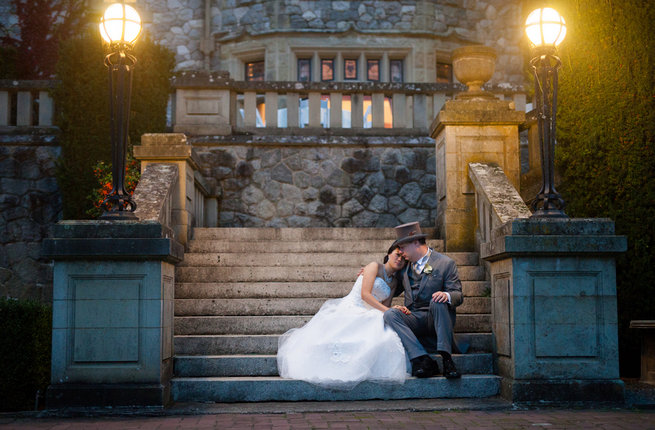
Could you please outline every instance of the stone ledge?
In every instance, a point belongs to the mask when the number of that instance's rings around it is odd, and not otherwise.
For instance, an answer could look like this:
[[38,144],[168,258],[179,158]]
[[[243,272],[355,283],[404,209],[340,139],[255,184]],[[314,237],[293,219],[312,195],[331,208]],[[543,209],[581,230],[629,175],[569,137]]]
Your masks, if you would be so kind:
[[120,238],[160,238],[165,237],[165,231],[160,223],[153,221],[116,221],[94,220],[62,220],[53,226],[52,238],[67,239]]
[[360,135],[318,135],[314,134],[305,136],[296,134],[276,135],[259,135],[246,134],[242,135],[216,136],[207,136],[189,137],[189,142],[196,146],[242,146],[301,147],[346,147],[350,148],[365,147],[409,147],[414,148],[419,147],[434,148],[434,140],[424,135],[394,135],[384,136],[376,135],[372,136]]
[[77,238],[71,239],[65,238],[45,239],[41,250],[44,257],[56,260],[123,260],[127,259],[134,260],[145,260],[160,259],[173,264],[180,262],[184,257],[184,247],[174,239],[166,238],[99,238],[87,239]]
[[561,257],[584,254],[589,255],[613,255],[627,251],[627,238],[623,236],[608,235],[604,236],[598,235],[582,235],[578,236],[568,235],[549,235],[545,236],[535,235],[514,236],[508,235],[488,242],[481,245],[480,257],[488,262],[510,257],[533,256],[554,256]]
[[495,231],[497,237],[510,234],[517,235],[613,235],[615,232],[614,223],[611,219],[605,218],[572,218],[556,219],[534,218],[528,218],[524,219],[517,219],[510,223],[507,223]]

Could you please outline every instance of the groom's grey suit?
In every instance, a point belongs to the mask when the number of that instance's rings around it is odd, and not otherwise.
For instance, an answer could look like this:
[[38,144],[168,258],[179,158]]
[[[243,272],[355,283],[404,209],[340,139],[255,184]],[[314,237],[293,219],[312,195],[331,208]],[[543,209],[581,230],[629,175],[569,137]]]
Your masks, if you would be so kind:
[[[436,340],[436,350],[452,353],[453,347],[453,327],[455,323],[456,315],[455,308],[463,302],[462,287],[458,275],[456,263],[449,257],[431,250],[431,254],[421,274],[415,274],[410,263],[400,274],[404,294],[405,306],[412,312],[408,316],[401,311],[393,308],[386,311],[384,315],[384,322],[397,332],[407,352],[410,360],[426,354],[426,346],[430,349],[434,349]],[[437,303],[432,300],[432,295],[439,291],[449,292],[450,296],[450,303]],[[430,274],[425,272],[428,266],[432,269]],[[402,289],[397,288],[398,295]]]

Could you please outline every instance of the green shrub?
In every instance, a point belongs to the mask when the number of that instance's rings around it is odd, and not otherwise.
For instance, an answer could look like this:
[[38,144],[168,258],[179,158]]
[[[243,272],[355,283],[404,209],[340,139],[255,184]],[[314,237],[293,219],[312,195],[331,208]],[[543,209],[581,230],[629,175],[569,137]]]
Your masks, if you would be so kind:
[[558,100],[558,139],[556,153],[558,167],[562,174],[562,183],[559,188],[568,204],[567,213],[574,217],[607,217],[615,220],[617,233],[628,236],[628,251],[617,258],[617,287],[621,375],[626,376],[639,376],[639,335],[628,328],[631,319],[652,319],[655,315],[655,214],[653,207],[655,200],[655,42],[655,3],[641,0],[625,0],[617,3],[593,0],[578,0],[573,2],[559,2],[553,6],[561,12],[568,24],[567,36],[559,51],[562,59]]
[[2,362],[0,369],[0,411],[30,410],[34,408],[37,390],[44,394],[50,379],[52,311],[51,307],[37,302],[0,298],[0,355]]
[[[64,219],[83,219],[88,217],[87,212],[95,203],[88,198],[98,186],[93,167],[100,161],[109,162],[111,155],[109,120],[108,72],[104,64],[105,53],[98,31],[93,31],[62,43],[56,70],[56,74],[61,83],[52,93],[57,112],[54,121],[61,130],[60,139],[63,154],[58,162],[57,177],[62,195]],[[143,133],[154,133],[166,131],[166,106],[170,90],[170,79],[174,61],[173,54],[167,49],[156,44],[146,36],[137,41],[134,53],[138,60],[134,70],[129,134],[130,152],[132,143],[138,144]]]

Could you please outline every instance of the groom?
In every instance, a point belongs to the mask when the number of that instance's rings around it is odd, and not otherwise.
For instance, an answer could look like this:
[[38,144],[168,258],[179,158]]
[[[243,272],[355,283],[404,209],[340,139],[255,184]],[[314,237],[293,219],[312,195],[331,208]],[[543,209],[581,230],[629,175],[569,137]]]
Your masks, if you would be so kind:
[[456,263],[450,258],[433,250],[426,245],[425,239],[427,235],[422,233],[418,221],[395,227],[397,236],[396,242],[405,258],[410,263],[400,273],[402,285],[404,289],[404,306],[397,306],[384,312],[384,322],[397,332],[409,356],[412,366],[412,376],[426,378],[440,373],[438,363],[429,356],[419,338],[428,343],[433,343],[436,337],[436,350],[443,357],[444,377],[451,379],[461,377],[451,357],[453,346],[453,328],[456,317],[455,308],[463,302],[462,287],[458,276]]

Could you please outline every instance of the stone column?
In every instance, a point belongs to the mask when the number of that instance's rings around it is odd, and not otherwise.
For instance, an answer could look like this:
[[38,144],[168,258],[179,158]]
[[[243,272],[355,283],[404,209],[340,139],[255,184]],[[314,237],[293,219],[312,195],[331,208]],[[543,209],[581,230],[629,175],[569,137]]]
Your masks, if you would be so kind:
[[173,328],[174,264],[183,259],[183,247],[173,239],[164,237],[165,231],[158,222],[106,221],[62,221],[54,226],[54,238],[44,241],[43,255],[54,259],[52,359],[51,383],[47,392],[47,404],[49,408],[84,406],[163,406],[170,402],[170,381],[173,371]]
[[619,378],[616,291],[615,254],[626,251],[627,245],[626,237],[614,235],[614,222],[606,219],[530,219],[514,219],[493,231],[491,240],[481,245],[481,257],[489,262],[492,287],[492,322],[496,351],[496,363],[499,374],[502,378],[501,395],[510,400],[520,402],[558,401],[624,401],[624,386]]
[[437,209],[436,226],[440,236],[444,241],[446,251],[475,251],[475,192],[468,173],[469,163],[495,164],[502,168],[512,185],[519,191],[520,165],[518,125],[525,121],[525,114],[516,110],[513,102],[500,100],[482,89],[482,85],[493,76],[496,54],[494,49],[484,46],[467,46],[453,50],[453,72],[458,80],[468,86],[468,91],[457,95],[456,100],[447,101],[431,125],[431,136],[436,140],[436,177]]
[[463,98],[447,101],[433,122],[431,128],[431,136],[436,140],[436,171],[437,217],[435,223],[439,236],[444,242],[446,251],[473,251],[475,247],[475,190],[468,176],[468,163],[494,163],[501,167],[514,187],[519,190],[520,167],[518,126],[524,121],[525,114],[515,110],[512,102],[498,100],[492,97]]
[[[134,157],[141,162],[141,171],[143,172],[149,163],[169,163],[178,165],[179,178],[178,185],[172,198],[171,225],[179,242],[185,246],[190,238],[192,227],[194,223],[194,201],[197,197],[194,191],[196,173],[199,169],[198,164],[199,157],[192,146],[187,143],[186,135],[179,133],[143,134],[140,146],[134,146]],[[210,192],[210,198],[216,199],[215,192]]]

